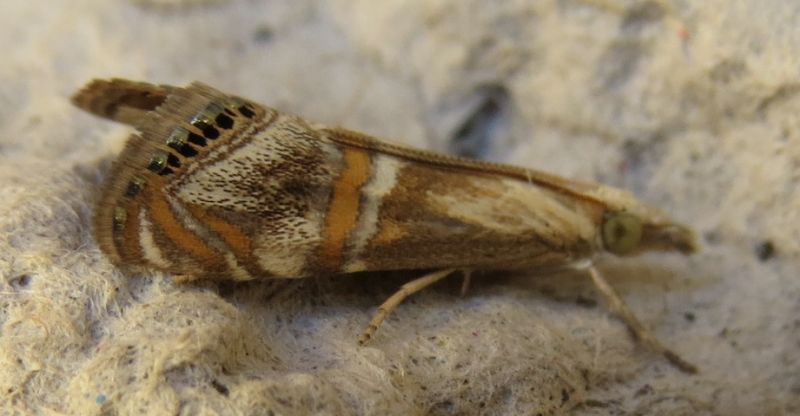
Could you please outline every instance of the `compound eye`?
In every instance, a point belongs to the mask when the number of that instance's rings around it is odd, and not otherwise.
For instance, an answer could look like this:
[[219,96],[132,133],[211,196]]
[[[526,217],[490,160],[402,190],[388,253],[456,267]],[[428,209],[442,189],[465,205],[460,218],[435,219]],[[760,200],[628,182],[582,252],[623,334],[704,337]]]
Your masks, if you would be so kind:
[[633,252],[638,246],[641,240],[642,234],[642,224],[640,219],[633,215],[623,212],[609,215],[604,221],[602,228],[602,236],[605,247],[609,252],[619,255],[624,255]]

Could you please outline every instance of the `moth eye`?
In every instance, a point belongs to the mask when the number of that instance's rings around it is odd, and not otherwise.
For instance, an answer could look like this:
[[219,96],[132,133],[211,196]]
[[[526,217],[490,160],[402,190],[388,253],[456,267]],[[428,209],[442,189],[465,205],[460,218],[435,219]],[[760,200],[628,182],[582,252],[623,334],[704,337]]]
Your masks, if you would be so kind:
[[641,241],[642,233],[642,224],[640,219],[633,215],[626,213],[614,213],[607,217],[602,226],[602,236],[605,247],[609,252],[619,255],[627,254],[635,250]]

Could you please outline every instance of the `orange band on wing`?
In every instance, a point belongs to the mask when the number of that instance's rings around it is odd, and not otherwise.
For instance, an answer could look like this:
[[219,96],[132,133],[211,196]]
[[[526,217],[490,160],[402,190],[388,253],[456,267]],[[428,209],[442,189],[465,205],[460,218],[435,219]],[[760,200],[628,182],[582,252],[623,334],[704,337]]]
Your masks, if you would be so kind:
[[211,214],[196,204],[185,204],[186,208],[196,219],[204,224],[211,230],[218,234],[238,257],[243,257],[251,253],[253,249],[249,237],[243,233],[240,229],[224,220]]
[[321,264],[329,271],[339,271],[342,263],[344,246],[349,234],[354,227],[358,219],[360,198],[360,189],[369,177],[370,165],[370,157],[368,153],[362,150],[346,149],[344,153],[345,168],[334,184],[333,194],[327,212],[320,257]]
[[248,272],[254,276],[263,276],[266,272],[259,267],[256,259],[253,253],[254,248],[251,239],[237,227],[233,225],[229,222],[210,213],[198,205],[194,204],[186,204],[185,206],[191,215],[219,236],[231,250],[236,258],[241,261]]
[[209,248],[200,238],[190,231],[184,228],[181,222],[176,219],[163,195],[157,192],[150,192],[150,212],[154,222],[162,231],[175,245],[194,257],[204,264],[218,264],[222,262],[217,253]]

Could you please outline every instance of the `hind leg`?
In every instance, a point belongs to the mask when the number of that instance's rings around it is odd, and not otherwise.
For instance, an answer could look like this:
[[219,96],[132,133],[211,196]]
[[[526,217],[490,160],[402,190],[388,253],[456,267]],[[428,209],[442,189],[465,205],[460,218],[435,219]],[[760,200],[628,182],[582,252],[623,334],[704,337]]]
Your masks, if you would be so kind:
[[364,345],[368,342],[384,320],[405,298],[431,285],[457,271],[457,269],[446,269],[430,273],[406,283],[396,292],[380,305],[377,312],[359,338],[359,344]]

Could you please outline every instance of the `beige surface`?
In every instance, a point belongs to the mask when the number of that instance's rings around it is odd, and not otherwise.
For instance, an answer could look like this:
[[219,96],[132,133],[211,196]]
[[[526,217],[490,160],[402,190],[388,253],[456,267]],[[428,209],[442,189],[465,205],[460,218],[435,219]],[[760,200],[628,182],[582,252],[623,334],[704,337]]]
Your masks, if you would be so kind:
[[[800,284],[797,274],[800,249],[800,25],[800,3],[773,0],[645,1],[606,0],[476,1],[447,0],[339,1],[80,1],[28,2],[0,1],[0,40],[4,56],[0,79],[0,405],[4,413],[83,414],[216,414],[562,414],[798,414],[800,407]],[[475,148],[484,156],[625,187],[698,228],[706,251],[690,259],[668,256],[602,262],[606,275],[659,337],[702,368],[700,376],[686,376],[635,345],[622,325],[598,305],[589,280],[580,276],[481,275],[467,297],[458,297],[458,280],[447,281],[407,301],[391,316],[369,348],[359,348],[354,341],[378,304],[412,274],[377,275],[277,284],[178,286],[167,275],[123,276],[100,255],[89,231],[92,201],[106,169],[130,131],[81,113],[68,104],[68,95],[90,78],[113,76],[176,84],[197,80],[318,121],[341,124],[422,147],[444,149],[463,121],[493,95],[503,109],[487,145]],[[774,257],[759,261],[754,248],[768,240],[777,248]]]

